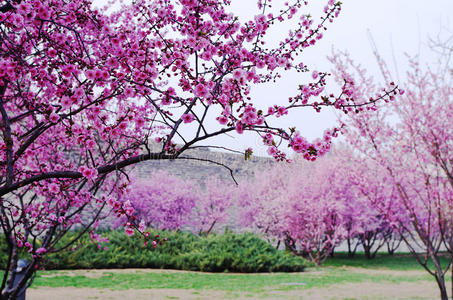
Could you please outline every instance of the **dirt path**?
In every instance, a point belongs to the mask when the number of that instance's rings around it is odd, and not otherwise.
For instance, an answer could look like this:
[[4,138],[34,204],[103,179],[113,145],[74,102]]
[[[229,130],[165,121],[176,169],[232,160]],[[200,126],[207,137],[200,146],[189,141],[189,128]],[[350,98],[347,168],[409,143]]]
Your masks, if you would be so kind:
[[[368,300],[413,299],[438,299],[438,290],[434,281],[417,281],[400,283],[384,282],[370,282],[337,284],[322,288],[301,289],[285,291],[270,290],[266,293],[230,293],[219,291],[206,290],[200,291],[195,290],[169,289],[136,290],[114,291],[107,289],[77,288],[50,288],[42,287],[35,289],[28,289],[27,294],[27,300],[38,300],[69,299],[73,300],[106,299],[114,300],[175,299],[189,300],[202,299],[214,299],[218,300],[225,299],[296,299],[319,300],[331,299],[340,300],[357,300],[361,299]],[[382,275],[424,275],[424,271],[406,271],[372,270],[357,268],[348,268],[352,272],[369,274],[378,272]],[[68,274],[78,275],[83,272],[85,276],[96,277],[101,276],[105,270],[91,270],[88,275],[85,271],[72,271]],[[132,273],[136,271],[135,270],[119,270],[117,272]],[[159,270],[149,270],[149,272],[159,272]]]

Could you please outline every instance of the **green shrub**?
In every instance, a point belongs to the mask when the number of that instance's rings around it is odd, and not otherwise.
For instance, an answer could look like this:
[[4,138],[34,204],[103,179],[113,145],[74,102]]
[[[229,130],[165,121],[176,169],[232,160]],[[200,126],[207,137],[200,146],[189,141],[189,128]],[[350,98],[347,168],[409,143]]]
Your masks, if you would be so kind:
[[[100,233],[109,239],[106,250],[99,250],[96,244],[91,243],[89,236],[85,235],[67,250],[47,255],[41,267],[47,269],[136,268],[156,268],[214,272],[302,272],[308,263],[303,259],[286,252],[277,250],[269,244],[251,233],[235,234],[230,232],[220,235],[210,235],[202,237],[186,232],[164,231],[151,231],[152,236],[157,234],[166,237],[167,241],[155,248],[149,245],[145,246],[142,239],[137,235],[129,237],[122,231],[108,231]],[[6,248],[1,246],[0,264],[6,265]],[[76,231],[67,235],[61,242],[62,245],[76,235]]]

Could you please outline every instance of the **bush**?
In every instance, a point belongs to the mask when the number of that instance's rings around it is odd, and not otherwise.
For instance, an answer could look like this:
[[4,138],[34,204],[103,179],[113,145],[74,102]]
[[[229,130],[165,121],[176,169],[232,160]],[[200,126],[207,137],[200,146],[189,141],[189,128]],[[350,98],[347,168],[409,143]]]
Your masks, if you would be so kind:
[[[109,239],[106,250],[99,250],[97,246],[91,242],[89,236],[85,235],[69,249],[58,253],[49,254],[41,267],[45,269],[66,269],[119,268],[157,268],[212,272],[301,272],[308,265],[307,261],[290,253],[279,251],[253,234],[248,233],[234,234],[230,232],[220,235],[211,234],[205,237],[197,236],[191,233],[168,231],[151,231],[152,236],[158,234],[167,238],[167,241],[155,248],[143,245],[143,240],[138,236],[129,237],[122,231],[107,231],[100,234]],[[4,266],[6,251],[2,248],[0,261]],[[78,233],[74,232],[65,237],[66,242]]]

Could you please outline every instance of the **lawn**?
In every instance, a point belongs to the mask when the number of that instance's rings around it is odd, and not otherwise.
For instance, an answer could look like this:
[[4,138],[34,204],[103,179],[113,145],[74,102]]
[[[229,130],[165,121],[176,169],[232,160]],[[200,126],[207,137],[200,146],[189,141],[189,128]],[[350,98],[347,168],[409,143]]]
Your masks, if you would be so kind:
[[261,293],[270,289],[275,290],[283,290],[304,289],[345,283],[374,282],[392,282],[397,283],[430,280],[430,276],[422,274],[399,275],[391,275],[387,273],[372,274],[357,272],[350,268],[338,267],[326,267],[321,270],[317,269],[311,269],[303,273],[242,274],[214,273],[182,272],[165,271],[159,272],[149,272],[138,270],[131,270],[131,272],[117,272],[113,270],[105,270],[87,276],[86,271],[60,271],[40,272],[34,282],[34,287],[46,286],[51,287],[73,287],[96,288],[108,288],[114,290],[141,289],[179,289],[212,290]]
[[[324,264],[324,266],[335,266],[333,267],[344,266],[357,267],[371,269],[377,269],[375,268],[394,270],[423,270],[423,268],[410,253],[400,253],[393,255],[383,254],[379,254],[373,259],[367,259],[364,254],[359,252],[352,258],[347,257],[346,253],[335,253],[335,255],[333,258],[329,258]],[[448,260],[442,256],[440,259],[442,265],[448,264]],[[431,263],[428,264],[432,267]]]
[[[322,295],[318,298],[334,299],[435,299],[437,292],[435,284],[431,276],[420,267],[413,258],[408,255],[398,255],[392,256],[382,255],[373,260],[367,260],[360,254],[352,260],[340,254],[334,258],[330,258],[323,267],[318,268],[312,267],[301,273],[271,273],[249,274],[225,273],[210,273],[164,270],[134,269],[114,270],[87,270],[39,271],[30,294],[46,289],[50,292],[54,289],[68,289],[74,293],[74,287],[92,296],[79,299],[93,299],[93,291],[108,291],[113,294],[108,297],[115,299],[115,292],[122,297],[126,294],[138,290],[164,291],[161,299],[192,299],[188,295],[200,295],[193,299],[206,299],[201,296],[212,293],[210,297],[216,297],[220,299],[255,298],[269,298],[274,299],[284,297],[290,299],[319,299],[314,296],[321,291]],[[424,286],[424,295],[415,289],[419,286]],[[390,292],[392,297],[386,298],[385,294]],[[44,299],[46,298],[32,297],[29,299]],[[130,298],[142,299],[140,297],[130,296]],[[153,294],[156,299],[161,298]],[[306,297],[301,295],[312,295]]]

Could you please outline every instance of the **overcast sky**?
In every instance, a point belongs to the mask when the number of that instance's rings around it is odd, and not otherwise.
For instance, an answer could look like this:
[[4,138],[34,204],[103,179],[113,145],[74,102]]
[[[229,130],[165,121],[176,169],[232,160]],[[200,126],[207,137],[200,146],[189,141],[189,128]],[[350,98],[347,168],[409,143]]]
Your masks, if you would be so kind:
[[[313,69],[328,70],[332,68],[326,58],[331,52],[332,47],[341,50],[347,50],[353,59],[367,67],[368,71],[380,79],[380,75],[372,51],[370,40],[371,35],[379,52],[388,63],[391,70],[396,74],[393,61],[395,61],[402,81],[407,67],[404,52],[412,56],[419,54],[424,61],[434,61],[435,57],[427,50],[428,38],[435,38],[440,34],[445,36],[453,35],[453,0],[352,0],[344,0],[340,17],[332,23],[320,43],[305,53],[304,61]],[[292,117],[288,122],[297,125],[303,134],[309,138],[320,137],[326,128],[335,124],[335,115],[331,112],[325,112],[321,115],[309,110]],[[301,80],[296,76],[289,76],[272,88],[272,92],[260,88],[255,91],[257,99],[267,101],[295,93],[294,89]],[[238,12],[243,19],[250,15],[250,10],[254,10],[254,0],[233,0],[232,10]],[[237,141],[244,148],[253,141],[240,137]],[[265,149],[256,147],[256,154],[265,155]],[[316,0],[312,1],[321,4],[327,1]],[[253,145],[260,144],[255,139]],[[316,15],[314,10],[311,14]]]

